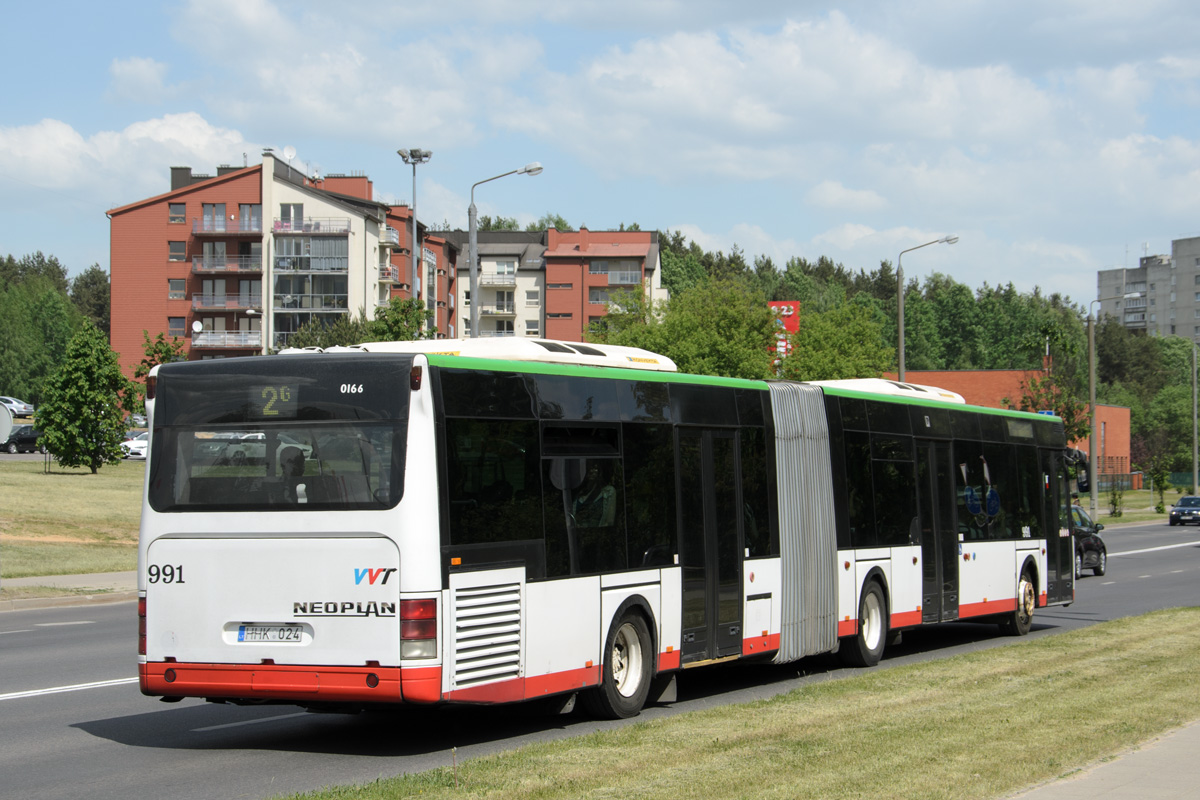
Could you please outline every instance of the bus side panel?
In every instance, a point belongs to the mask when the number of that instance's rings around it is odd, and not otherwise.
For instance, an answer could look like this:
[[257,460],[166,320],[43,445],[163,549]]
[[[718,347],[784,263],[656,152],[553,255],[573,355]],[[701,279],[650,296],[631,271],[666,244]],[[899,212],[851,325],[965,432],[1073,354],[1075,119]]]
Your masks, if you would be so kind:
[[921,547],[915,546],[891,548],[891,563],[889,607],[891,628],[901,628],[920,624],[923,586]]
[[837,570],[838,584],[838,637],[852,635],[857,632],[858,604],[860,589],[856,567],[856,550],[838,550]]
[[1020,572],[1026,561],[1032,559],[1035,571],[1034,580],[1037,596],[1037,606],[1042,607],[1047,606],[1047,589],[1048,567],[1047,544],[1045,540],[1035,540],[1031,539],[1016,542],[1016,547],[1013,577],[1014,583],[1019,578]]
[[781,605],[781,563],[779,558],[747,560],[743,567],[744,594],[743,627],[744,633],[743,656],[759,655],[779,650],[782,612]]
[[658,647],[658,671],[664,671],[679,669],[681,665],[682,623],[682,571],[677,567],[660,570],[661,609],[659,618]]
[[1016,557],[1016,542],[1009,540],[995,541],[960,541],[961,556],[960,565],[960,618],[1010,612],[1016,609],[1016,578],[1013,565]]
[[599,683],[600,646],[597,642],[597,631],[601,626],[600,589],[598,577],[533,582],[526,586],[527,609],[525,629],[527,634],[524,674],[525,680],[524,697],[529,698],[581,689]]
[[607,637],[613,625],[617,623],[617,614],[626,601],[632,598],[645,610],[642,601],[649,605],[650,618],[646,620],[655,642],[659,641],[660,622],[662,618],[662,594],[659,584],[660,570],[623,573],[602,576],[601,621],[598,636],[600,659],[596,664],[602,664],[606,655],[605,646]]
[[849,633],[858,633],[858,604],[861,597],[864,584],[870,574],[876,570],[882,575],[883,589],[890,610],[893,596],[892,565],[889,548],[873,548],[856,551],[858,559],[854,562],[853,569],[855,576],[855,590],[853,599],[848,607],[848,612],[855,628]]

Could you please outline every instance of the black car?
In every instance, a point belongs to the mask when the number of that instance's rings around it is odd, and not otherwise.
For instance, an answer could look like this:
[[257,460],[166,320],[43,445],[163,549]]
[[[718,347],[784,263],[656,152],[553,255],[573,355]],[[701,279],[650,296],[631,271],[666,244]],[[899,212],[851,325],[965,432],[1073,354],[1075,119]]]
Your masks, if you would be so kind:
[[1103,576],[1106,571],[1107,558],[1105,545],[1099,533],[1104,528],[1103,524],[1093,522],[1089,515],[1079,506],[1072,506],[1073,535],[1075,547],[1075,562],[1074,573],[1076,578],[1080,578],[1084,569],[1092,569],[1096,576]]
[[0,447],[9,453],[14,454],[21,452],[30,452],[39,451],[45,454],[46,450],[44,445],[39,447],[38,442],[41,432],[34,429],[32,425],[22,425],[14,427],[5,443]]
[[1200,496],[1183,496],[1172,507],[1169,516],[1169,525],[1173,526],[1192,522],[1200,524]]

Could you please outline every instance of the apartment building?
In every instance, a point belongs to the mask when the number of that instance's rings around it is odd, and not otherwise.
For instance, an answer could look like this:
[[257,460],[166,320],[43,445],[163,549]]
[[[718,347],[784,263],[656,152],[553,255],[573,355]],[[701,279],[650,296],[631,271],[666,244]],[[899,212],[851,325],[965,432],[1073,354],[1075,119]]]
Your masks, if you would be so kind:
[[422,299],[441,338],[470,337],[470,304],[479,302],[479,337],[520,336],[581,341],[590,323],[605,316],[616,290],[642,291],[648,301],[664,300],[657,231],[480,231],[478,298],[471,298],[467,231],[431,231],[417,221],[414,260],[412,208],[374,201],[372,182],[364,175],[307,175],[267,150],[260,165],[240,167],[220,166],[215,176],[194,174],[190,167],[172,167],[170,191],[110,210],[112,315],[111,342],[129,376],[143,356],[143,333],[180,338],[189,359],[218,358],[266,353],[287,347],[292,335],[310,321],[334,322],[341,315],[372,317],[394,297]]
[[1173,240],[1171,255],[1150,255],[1140,258],[1138,267],[1103,270],[1097,273],[1097,316],[1110,315],[1132,330],[1143,330],[1153,336],[1179,335],[1200,343],[1200,237]]
[[363,314],[370,318],[393,297],[420,297],[435,314],[439,332],[454,328],[453,277],[459,250],[442,237],[430,236],[418,222],[419,256],[417,274],[412,273],[411,208],[375,202],[371,182],[365,175],[308,176],[267,152],[258,166],[219,167],[216,176],[193,174],[190,167],[172,167],[170,192],[110,210],[112,345],[128,375],[142,358],[144,330],[152,338],[159,333],[182,339],[189,359],[216,358],[263,353],[286,347],[290,336],[309,320],[333,321],[339,316]]

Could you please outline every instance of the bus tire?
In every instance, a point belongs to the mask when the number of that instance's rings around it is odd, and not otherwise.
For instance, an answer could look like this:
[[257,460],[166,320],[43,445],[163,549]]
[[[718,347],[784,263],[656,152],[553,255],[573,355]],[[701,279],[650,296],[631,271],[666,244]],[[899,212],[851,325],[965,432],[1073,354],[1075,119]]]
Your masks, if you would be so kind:
[[838,653],[843,663],[849,666],[860,667],[871,667],[878,663],[885,648],[887,636],[888,620],[887,605],[882,588],[877,581],[871,580],[864,586],[859,605],[858,622],[858,630],[855,635],[842,640]]
[[1031,629],[1034,610],[1036,603],[1036,589],[1030,572],[1027,568],[1022,570],[1021,576],[1018,584],[1016,609],[1004,617],[1000,625],[1002,632],[1009,635],[1018,636],[1026,635]]
[[654,660],[650,634],[644,617],[636,611],[629,610],[622,614],[609,631],[603,655],[601,682],[599,686],[583,694],[582,699],[587,710],[594,716],[609,719],[627,718],[639,714],[646,701],[650,689]]

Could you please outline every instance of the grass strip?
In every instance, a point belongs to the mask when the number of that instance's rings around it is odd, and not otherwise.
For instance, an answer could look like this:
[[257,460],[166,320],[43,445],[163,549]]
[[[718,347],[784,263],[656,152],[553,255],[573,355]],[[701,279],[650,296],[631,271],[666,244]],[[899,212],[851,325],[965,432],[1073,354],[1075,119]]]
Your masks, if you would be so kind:
[[288,797],[310,800],[421,798],[532,798],[538,800],[629,797],[669,800],[683,798],[914,798],[918,799],[997,798],[1077,770],[1200,717],[1200,695],[1194,685],[1200,667],[1200,609],[1173,609],[1096,625],[1081,630],[919,664],[872,670],[852,677],[810,684],[774,699],[685,714],[459,763],[456,775],[448,768]]

